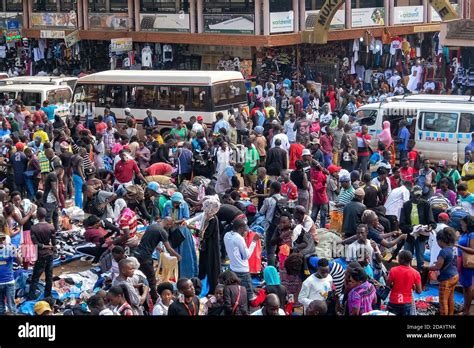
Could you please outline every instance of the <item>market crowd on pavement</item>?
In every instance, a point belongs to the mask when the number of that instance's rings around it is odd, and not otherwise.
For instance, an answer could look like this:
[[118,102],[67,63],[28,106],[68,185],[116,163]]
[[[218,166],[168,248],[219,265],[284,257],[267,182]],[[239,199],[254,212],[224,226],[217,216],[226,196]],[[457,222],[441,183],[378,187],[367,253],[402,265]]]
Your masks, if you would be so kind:
[[[205,124],[201,115],[173,119],[174,127],[168,134],[161,134],[157,122],[165,116],[148,111],[143,123],[137,121],[129,108],[119,115],[106,108],[104,113],[85,118],[73,114],[64,121],[46,101],[30,113],[19,100],[1,99],[1,169],[3,188],[0,192],[0,314],[21,314],[28,303],[35,315],[209,315],[412,315],[426,312],[444,315],[469,314],[472,295],[474,240],[474,143],[466,146],[466,161],[460,172],[445,161],[434,163],[417,151],[410,125],[405,120],[396,125],[386,121],[377,139],[368,134],[367,126],[358,127],[356,111],[361,105],[408,92],[400,81],[391,85],[382,79],[379,89],[367,94],[358,86],[326,86],[321,96],[306,85],[287,79],[273,82],[258,81],[248,94],[248,108],[242,107],[228,119],[219,113],[213,125]],[[79,287],[72,276],[56,274],[55,266],[79,253],[95,282]],[[77,298],[66,298],[57,292],[66,288],[79,291]],[[436,288],[435,295],[423,301],[418,298],[427,288]],[[455,300],[456,295],[464,298],[460,305]],[[370,147],[377,140],[377,150]]]

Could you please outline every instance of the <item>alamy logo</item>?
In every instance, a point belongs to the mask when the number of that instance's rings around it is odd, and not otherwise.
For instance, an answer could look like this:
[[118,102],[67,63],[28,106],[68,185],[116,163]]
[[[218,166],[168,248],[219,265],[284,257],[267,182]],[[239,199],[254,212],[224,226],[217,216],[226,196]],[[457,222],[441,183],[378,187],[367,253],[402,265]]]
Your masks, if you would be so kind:
[[35,325],[27,323],[24,325],[20,325],[18,328],[18,338],[47,338],[49,342],[55,341],[55,325]]

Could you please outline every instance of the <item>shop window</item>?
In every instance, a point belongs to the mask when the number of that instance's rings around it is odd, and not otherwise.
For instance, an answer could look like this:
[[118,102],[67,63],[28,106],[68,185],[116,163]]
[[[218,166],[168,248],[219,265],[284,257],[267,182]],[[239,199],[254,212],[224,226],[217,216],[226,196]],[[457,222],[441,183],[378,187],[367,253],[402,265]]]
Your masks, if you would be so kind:
[[75,11],[76,9],[76,5],[75,0],[60,0],[60,11],[62,12],[66,12]]
[[395,0],[395,6],[419,6],[423,5],[423,0]]
[[238,14],[243,13],[254,13],[255,5],[255,0],[205,0],[204,7],[204,13],[234,13]]
[[128,12],[128,1],[126,0],[111,0],[110,3],[110,11],[113,12]]
[[352,8],[367,8],[384,7],[384,0],[352,0],[351,5],[352,3]]
[[459,132],[464,133],[473,133],[474,131],[474,114],[470,113],[461,113],[461,119],[459,128]]
[[456,132],[457,125],[458,115],[454,113],[445,113],[429,112],[421,113],[421,117],[424,121],[422,130],[429,131],[448,132],[452,132],[450,133]]
[[33,3],[33,12],[57,12],[58,8],[58,0],[34,0]]
[[305,6],[306,10],[320,10],[324,4],[326,0],[305,0]]
[[[6,12],[22,12],[23,10],[22,4],[22,0],[7,0],[6,3]],[[3,11],[3,7],[2,5],[2,9]]]
[[141,0],[140,5],[141,12],[147,12],[170,13],[177,13],[181,11],[188,13],[189,11],[189,0],[174,1],[172,0]]
[[88,5],[89,9],[89,13],[107,12],[106,1],[107,0],[89,0],[89,4]]
[[290,11],[293,9],[292,6],[292,0],[270,0],[270,12],[285,12]]

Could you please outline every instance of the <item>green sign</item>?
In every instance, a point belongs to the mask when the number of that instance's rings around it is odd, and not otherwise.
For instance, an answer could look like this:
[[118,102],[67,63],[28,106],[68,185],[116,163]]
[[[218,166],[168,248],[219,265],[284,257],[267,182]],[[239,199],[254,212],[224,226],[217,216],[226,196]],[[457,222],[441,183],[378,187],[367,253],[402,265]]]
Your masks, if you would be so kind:
[[5,32],[6,42],[12,42],[21,40],[22,38],[21,34],[19,30],[10,30]]

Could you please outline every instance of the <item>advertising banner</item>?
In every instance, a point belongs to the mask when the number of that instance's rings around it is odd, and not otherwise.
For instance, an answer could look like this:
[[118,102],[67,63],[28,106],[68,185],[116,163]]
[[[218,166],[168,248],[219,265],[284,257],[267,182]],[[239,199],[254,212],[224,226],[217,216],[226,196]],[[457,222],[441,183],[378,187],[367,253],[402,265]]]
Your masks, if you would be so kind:
[[71,47],[75,44],[80,41],[79,34],[79,30],[77,30],[64,37],[66,47]]
[[[330,27],[330,29],[344,29],[345,27],[345,11],[346,10],[342,9],[341,10],[337,10],[337,11],[331,22]],[[314,28],[316,22],[316,18],[320,10],[313,10],[309,11],[306,11],[306,29],[310,29]]]
[[255,30],[254,15],[250,14],[204,14],[204,32],[209,33],[241,34],[254,34]]
[[5,39],[7,43],[9,42],[13,42],[20,41],[22,38],[21,34],[19,30],[7,30],[5,33]]
[[141,31],[147,31],[170,32],[190,32],[190,15],[185,13],[172,14],[166,13],[160,14],[140,14],[140,27]]
[[[438,12],[431,6],[430,5],[431,13],[431,18],[432,22],[441,22],[442,20]],[[452,5],[459,16],[460,10],[460,6],[457,2],[456,4],[452,4]]]
[[49,30],[41,30],[40,33],[40,38],[47,39],[64,39],[65,37],[65,31]]
[[133,49],[133,40],[130,38],[119,38],[117,39],[112,39],[111,42],[111,52],[115,53],[132,51]]
[[270,13],[270,32],[271,34],[275,33],[294,32],[294,11],[288,11],[286,12],[274,12]]
[[31,22],[31,26],[34,28],[55,27],[60,28],[77,28],[77,18],[76,13],[72,11],[73,12],[55,13],[32,13],[30,16]]
[[129,17],[128,18],[128,13],[92,13],[88,15],[89,25],[89,29],[99,29],[104,30],[102,29],[117,30],[129,30],[132,24]]
[[17,30],[21,29],[22,23],[22,14],[4,12],[0,12],[0,29],[11,30]]
[[394,8],[394,24],[399,24],[420,23],[424,23],[424,6],[400,6]]
[[385,26],[385,9],[382,7],[378,8],[368,8],[352,9],[352,27],[362,27],[381,26]]

